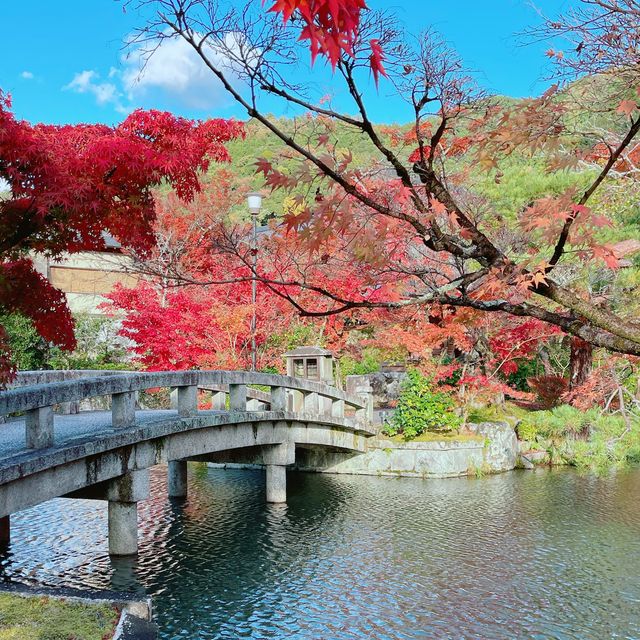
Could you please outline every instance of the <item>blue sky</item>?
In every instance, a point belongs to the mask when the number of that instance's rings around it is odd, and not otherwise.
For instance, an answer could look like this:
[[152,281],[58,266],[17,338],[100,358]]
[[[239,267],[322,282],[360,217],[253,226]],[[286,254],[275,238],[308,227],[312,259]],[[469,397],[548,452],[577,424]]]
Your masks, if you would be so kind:
[[[145,18],[131,10],[124,12],[122,2],[117,0],[65,0],[61,2],[46,0],[24,0],[4,4],[3,11],[4,32],[0,42],[0,89],[12,94],[15,114],[28,120],[56,123],[95,122],[116,123],[133,107],[166,109],[192,118],[244,116],[212,82],[205,70],[195,68],[180,49],[167,49],[140,82],[133,82],[139,72],[135,60],[124,61],[123,41]],[[543,80],[547,63],[544,54],[549,45],[544,43],[521,47],[515,34],[540,20],[533,5],[544,13],[552,15],[572,4],[575,0],[461,0],[452,3],[439,0],[369,0],[370,7],[392,9],[416,33],[432,24],[461,55],[467,65],[477,72],[478,82],[492,92],[515,96],[533,95],[545,89],[548,83]],[[368,97],[372,118],[388,122],[403,120],[403,112],[392,109],[383,82],[378,93],[372,91]],[[319,76],[330,88],[331,80],[325,71],[317,69]]]

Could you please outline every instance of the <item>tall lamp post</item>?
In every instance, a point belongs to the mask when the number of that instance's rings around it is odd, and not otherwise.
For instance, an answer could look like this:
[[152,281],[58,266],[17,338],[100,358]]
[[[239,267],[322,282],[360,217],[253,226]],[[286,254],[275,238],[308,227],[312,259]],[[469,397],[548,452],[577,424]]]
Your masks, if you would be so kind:
[[252,262],[252,292],[251,301],[252,307],[251,330],[251,370],[256,372],[257,364],[256,335],[257,324],[256,319],[257,276],[257,256],[258,252],[257,245],[257,219],[262,207],[262,195],[257,192],[252,192],[247,195],[248,207],[252,217],[252,242],[251,246]]

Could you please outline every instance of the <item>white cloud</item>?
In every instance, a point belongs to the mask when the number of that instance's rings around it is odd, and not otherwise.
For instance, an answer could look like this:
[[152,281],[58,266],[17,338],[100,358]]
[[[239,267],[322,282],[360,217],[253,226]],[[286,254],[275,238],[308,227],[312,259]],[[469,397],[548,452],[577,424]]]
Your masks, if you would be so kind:
[[97,102],[100,106],[111,104],[118,110],[124,109],[121,102],[122,94],[113,82],[100,82],[100,77],[98,73],[92,70],[86,70],[79,73],[76,73],[71,82],[64,87],[65,90],[70,90],[80,94],[90,94],[94,96]]
[[[127,113],[140,106],[147,107],[163,108],[162,104],[168,100],[178,106],[201,110],[208,110],[227,103],[229,99],[221,83],[189,44],[182,38],[168,38],[161,41],[150,56],[142,47],[131,49],[128,55],[122,59],[122,70],[110,67],[105,81],[95,70],[86,70],[76,74],[72,81],[63,88],[81,94],[92,94],[100,105],[112,105],[118,112]],[[207,53],[214,64],[227,69],[234,76],[232,61],[219,50],[209,46]],[[240,39],[237,34],[229,33],[226,37],[225,47],[238,52]]]
[[27,70],[21,72],[20,77],[27,80],[31,80],[34,79],[34,74],[31,72]]
[[[164,39],[149,58],[142,49],[135,49],[124,60],[125,67],[122,76],[123,86],[130,100],[136,102],[140,100],[160,95],[171,99],[186,107],[198,109],[209,109],[227,101],[226,93],[220,82],[191,46],[182,38]],[[210,47],[208,53],[214,64],[226,64],[222,54]]]
[[3,178],[0,178],[0,193],[10,192],[10,186],[8,182]]

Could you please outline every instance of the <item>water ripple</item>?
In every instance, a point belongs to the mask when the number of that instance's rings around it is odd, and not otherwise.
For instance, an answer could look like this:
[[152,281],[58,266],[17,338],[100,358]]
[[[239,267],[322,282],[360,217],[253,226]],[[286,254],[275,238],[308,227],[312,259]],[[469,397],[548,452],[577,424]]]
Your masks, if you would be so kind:
[[264,505],[264,475],[258,471],[221,471],[190,465],[190,496],[185,502],[166,499],[166,469],[153,469],[151,499],[139,504],[140,553],[137,559],[110,559],[107,552],[105,502],[55,500],[12,517],[13,542],[0,561],[1,577],[28,583],[128,590],[152,595],[163,640],[208,639],[378,640],[551,638],[565,640],[640,639],[640,534],[640,470],[607,478],[584,477],[566,470],[508,474],[480,479],[422,480],[290,474],[288,505]]

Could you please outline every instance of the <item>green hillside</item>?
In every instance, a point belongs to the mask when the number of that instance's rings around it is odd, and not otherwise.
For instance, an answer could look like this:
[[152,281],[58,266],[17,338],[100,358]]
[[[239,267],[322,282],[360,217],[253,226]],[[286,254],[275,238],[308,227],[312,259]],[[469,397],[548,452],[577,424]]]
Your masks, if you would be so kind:
[[[572,169],[550,172],[546,168],[546,158],[541,153],[533,156],[515,153],[500,160],[499,171],[486,172],[475,168],[472,153],[451,164],[452,171],[466,170],[465,189],[485,198],[488,205],[501,217],[511,219],[533,200],[548,195],[560,194],[573,186],[579,192],[591,182],[596,174],[595,169],[582,166]],[[615,107],[627,93],[608,79],[597,77],[583,79],[573,83],[559,93],[555,101],[571,105],[563,120],[569,134],[560,142],[567,153],[583,151],[594,146],[603,132],[623,133],[629,117],[616,113]],[[262,176],[256,174],[255,161],[262,157],[276,161],[279,169],[285,173],[294,170],[297,160],[280,156],[285,146],[278,138],[257,121],[248,121],[246,139],[233,141],[228,145],[232,158],[231,168],[239,176],[247,180],[256,189],[264,187]],[[350,152],[353,157],[353,165],[360,168],[368,168],[380,162],[386,163],[379,152],[365,135],[342,123],[334,123],[329,134],[330,144],[335,144],[338,151]],[[317,120],[304,116],[297,118],[273,118],[274,122],[287,134],[296,133],[297,140],[315,145],[318,135],[327,131]],[[277,191],[265,198],[265,208],[273,216],[281,215],[285,192]],[[487,100],[504,108],[517,107],[522,101],[507,97],[495,96]],[[385,125],[378,125],[384,140],[389,143]],[[411,124],[393,125],[403,132],[409,130]],[[412,148],[396,150],[400,156],[408,156]],[[625,207],[616,196],[618,214],[621,206]],[[630,221],[623,214],[625,225]],[[457,135],[465,135],[463,129]]]

